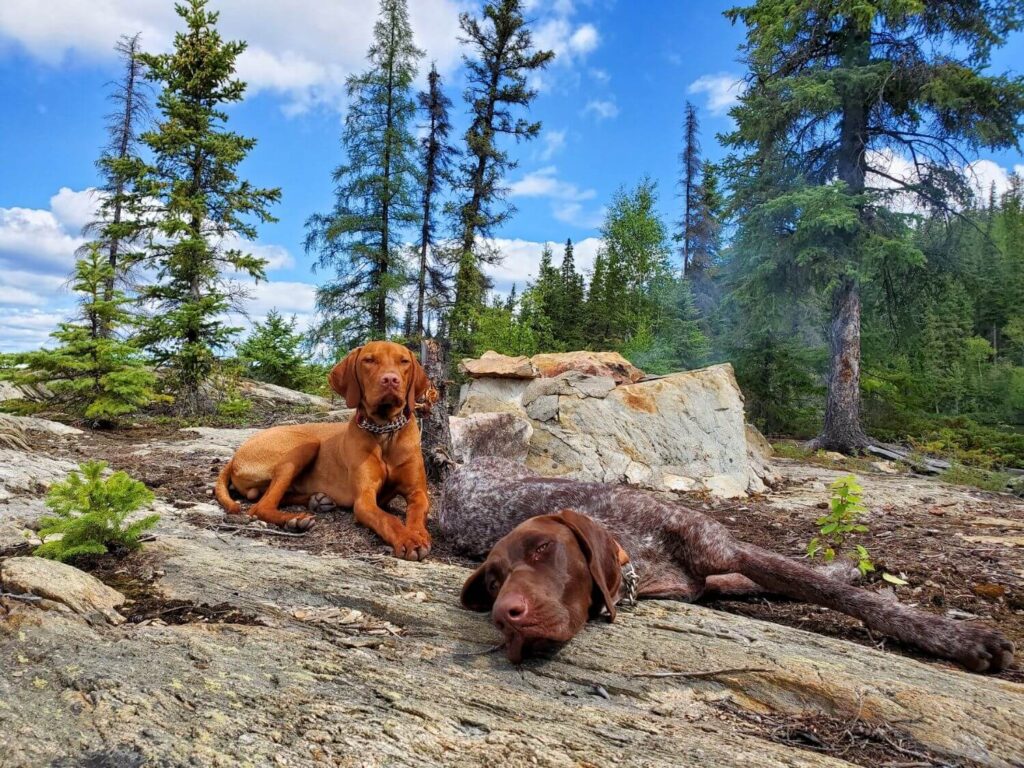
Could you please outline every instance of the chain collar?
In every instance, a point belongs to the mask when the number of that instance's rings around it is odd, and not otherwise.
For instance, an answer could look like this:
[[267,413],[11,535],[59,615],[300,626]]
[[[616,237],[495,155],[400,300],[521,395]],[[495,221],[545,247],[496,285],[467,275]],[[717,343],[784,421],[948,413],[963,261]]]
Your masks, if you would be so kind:
[[622,568],[622,581],[625,592],[622,603],[630,607],[635,606],[637,599],[637,592],[639,577],[632,562],[627,562]]
[[403,411],[393,420],[384,424],[377,424],[367,420],[362,412],[357,412],[356,419],[357,426],[373,434],[377,435],[393,433],[399,431],[407,425],[409,421],[408,415]]

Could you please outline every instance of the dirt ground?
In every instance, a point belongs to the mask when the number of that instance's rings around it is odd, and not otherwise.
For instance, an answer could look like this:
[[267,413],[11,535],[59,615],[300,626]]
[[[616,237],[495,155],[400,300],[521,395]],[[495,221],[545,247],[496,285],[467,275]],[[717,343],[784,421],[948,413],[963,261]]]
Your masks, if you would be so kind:
[[[865,582],[868,589],[894,589],[900,601],[962,620],[982,620],[999,628],[1021,649],[1024,642],[1024,503],[1013,497],[944,485],[930,478],[857,471],[864,486],[870,532],[856,539],[870,550],[877,569]],[[774,463],[784,478],[782,485],[770,494],[737,501],[716,500],[701,494],[678,494],[681,502],[709,514],[727,526],[739,538],[790,556],[803,557],[807,541],[816,533],[815,518],[820,516],[829,496],[827,483],[847,472],[841,464],[831,469],[778,458]],[[46,452],[76,460],[99,458],[145,482],[155,493],[183,509],[211,500],[211,488],[223,461],[198,452],[135,454],[145,444],[195,438],[167,425],[109,432],[91,431],[75,439],[44,437]],[[859,621],[826,609],[777,599],[717,600],[710,605],[721,610],[787,625],[918,658],[933,664],[944,664],[869,633]],[[368,555],[388,550],[370,531],[356,525],[349,510],[340,510],[320,516],[317,527],[305,535],[287,535],[273,529],[221,526],[205,514],[192,517],[196,525],[220,527],[225,535],[258,536],[277,546],[342,555]],[[449,548],[434,528],[433,559],[467,565],[471,562]],[[998,677],[1024,683],[1024,670],[1018,665]],[[909,585],[893,587],[880,578],[885,571],[909,581]],[[155,605],[154,611],[176,607]]]

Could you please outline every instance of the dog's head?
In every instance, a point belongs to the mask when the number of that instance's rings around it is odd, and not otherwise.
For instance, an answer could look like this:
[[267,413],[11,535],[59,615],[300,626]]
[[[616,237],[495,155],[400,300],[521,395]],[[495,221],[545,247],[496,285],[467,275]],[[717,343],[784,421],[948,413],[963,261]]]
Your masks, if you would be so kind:
[[371,419],[382,423],[394,420],[404,409],[411,416],[417,400],[423,398],[430,388],[430,382],[423,368],[407,348],[394,342],[374,341],[354,349],[329,373],[329,383],[334,390],[345,398],[348,408],[360,408]]
[[525,655],[561,645],[577,634],[589,618],[607,610],[609,622],[615,619],[618,594],[621,586],[621,567],[628,558],[608,530],[588,517],[569,510],[557,514],[534,517],[519,525],[496,544],[485,561],[466,581],[461,594],[462,606],[475,611],[491,611],[492,621],[504,637],[507,656],[514,663],[519,663]]

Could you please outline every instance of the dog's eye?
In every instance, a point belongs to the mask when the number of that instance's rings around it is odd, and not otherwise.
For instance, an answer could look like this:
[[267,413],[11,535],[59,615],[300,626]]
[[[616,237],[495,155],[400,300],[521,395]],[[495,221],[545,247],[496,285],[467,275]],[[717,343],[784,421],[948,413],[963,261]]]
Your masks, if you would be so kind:
[[402,365],[409,365],[411,362],[411,360],[407,359],[402,359],[401,362]]
[[375,358],[371,357],[364,357],[363,360],[364,364],[372,364],[376,362]]
[[543,542],[536,547],[533,551],[532,556],[533,559],[539,559],[544,556],[549,549],[552,542]]
[[497,579],[492,577],[488,579],[486,585],[488,591],[491,596],[495,596],[498,592],[500,587],[500,583]]

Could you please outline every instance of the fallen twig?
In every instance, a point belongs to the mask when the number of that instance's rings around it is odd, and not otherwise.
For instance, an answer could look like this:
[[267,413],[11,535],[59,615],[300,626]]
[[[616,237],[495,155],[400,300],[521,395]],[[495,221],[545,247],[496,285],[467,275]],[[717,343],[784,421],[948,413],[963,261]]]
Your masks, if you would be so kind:
[[727,668],[715,670],[701,671],[663,671],[631,674],[630,676],[636,678],[663,678],[682,677],[694,679],[711,678],[725,674],[751,673],[758,672],[768,672],[773,671],[769,668],[757,667],[740,667],[738,668]]
[[262,535],[273,535],[287,537],[302,537],[306,536],[308,532],[296,533],[276,530],[268,528],[259,528],[246,525],[221,524],[208,530],[215,531],[242,531]]

